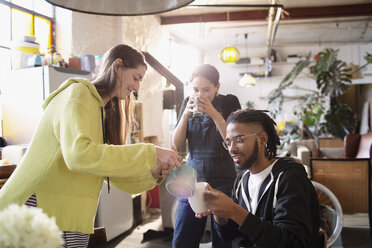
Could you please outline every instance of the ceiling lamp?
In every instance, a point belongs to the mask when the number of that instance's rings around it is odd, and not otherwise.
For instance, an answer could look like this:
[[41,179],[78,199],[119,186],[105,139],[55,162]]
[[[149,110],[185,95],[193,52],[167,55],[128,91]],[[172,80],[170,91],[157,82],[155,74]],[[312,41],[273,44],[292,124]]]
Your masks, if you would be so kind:
[[[250,74],[246,73],[245,72],[243,76],[239,81],[239,85],[243,87],[247,87],[254,86],[256,83],[256,79]],[[248,59],[247,47],[247,43],[248,33],[246,33],[244,34],[245,40],[245,48],[246,56]],[[248,63],[247,65],[247,71],[248,69]]]
[[48,2],[56,6],[57,6],[75,11],[92,14],[103,15],[126,16],[144,15],[155,14],[169,11],[183,7],[189,4],[195,0],[109,0],[111,1],[103,0],[45,0]]
[[240,59],[240,53],[238,49],[232,46],[228,46],[221,50],[221,51],[219,54],[219,56],[222,62],[228,64],[233,64],[237,63]]
[[254,85],[256,84],[256,80],[251,74],[245,73],[241,79],[239,81],[239,85],[243,87],[255,86]]

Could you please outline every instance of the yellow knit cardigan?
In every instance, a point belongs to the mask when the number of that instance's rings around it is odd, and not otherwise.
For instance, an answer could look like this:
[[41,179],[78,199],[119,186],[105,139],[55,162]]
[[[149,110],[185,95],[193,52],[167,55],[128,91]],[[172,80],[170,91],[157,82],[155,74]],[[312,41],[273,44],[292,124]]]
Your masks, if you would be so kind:
[[34,192],[37,197],[37,205],[50,216],[54,216],[60,229],[66,231],[92,233],[100,192],[104,178],[109,176],[111,185],[129,193],[137,193],[154,187],[157,182],[152,176],[151,171],[156,165],[156,152],[153,144],[139,144],[118,146],[103,144],[101,113],[103,106],[103,102],[95,87],[88,80],[77,78],[68,80],[57,90],[50,95],[43,105],[45,112],[22,160],[8,181],[0,191],[0,210],[12,203],[24,204]]

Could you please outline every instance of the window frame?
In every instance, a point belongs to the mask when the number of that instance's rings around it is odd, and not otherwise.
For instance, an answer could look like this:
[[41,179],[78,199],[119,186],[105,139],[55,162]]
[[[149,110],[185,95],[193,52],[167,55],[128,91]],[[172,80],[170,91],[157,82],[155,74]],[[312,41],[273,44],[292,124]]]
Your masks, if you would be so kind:
[[[8,6],[10,10],[15,9],[25,12],[32,15],[33,21],[32,26],[33,24],[33,32],[35,36],[35,16],[49,20],[51,23],[51,48],[52,50],[55,46],[55,7],[53,6],[52,12],[54,17],[50,17],[40,13],[23,7],[13,3],[9,1],[1,0],[0,0],[0,4]],[[12,22],[12,15],[10,11],[10,41],[13,41]],[[1,48],[10,49],[11,49],[11,47],[3,46],[5,45],[0,45]]]

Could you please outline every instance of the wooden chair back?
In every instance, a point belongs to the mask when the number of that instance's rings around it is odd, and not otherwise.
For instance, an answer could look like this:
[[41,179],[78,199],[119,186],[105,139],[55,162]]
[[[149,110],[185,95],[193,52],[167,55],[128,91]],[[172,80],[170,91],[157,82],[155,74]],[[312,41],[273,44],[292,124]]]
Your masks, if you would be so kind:
[[370,161],[369,159],[311,159],[311,170],[312,180],[319,182],[331,190],[338,199],[344,212],[349,212],[353,213],[357,212],[364,213],[369,213],[370,211],[371,190]]

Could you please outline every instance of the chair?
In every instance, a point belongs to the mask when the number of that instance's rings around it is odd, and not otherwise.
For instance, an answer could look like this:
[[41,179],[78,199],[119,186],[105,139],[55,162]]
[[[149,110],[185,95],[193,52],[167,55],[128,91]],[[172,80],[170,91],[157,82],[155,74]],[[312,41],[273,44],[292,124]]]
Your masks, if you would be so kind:
[[346,135],[344,141],[345,157],[350,158],[371,158],[372,152],[372,146],[371,148],[372,142],[372,132],[370,132],[362,135],[358,134],[350,134]]
[[320,138],[318,139],[305,139],[292,141],[288,146],[287,149],[290,155],[300,160],[304,165],[309,166],[310,164],[310,158],[318,158],[322,157],[333,158],[337,158],[344,157],[344,144],[341,139],[329,138]]
[[320,207],[320,215],[321,223],[319,233],[322,238],[324,239],[320,239],[321,243],[321,247],[330,247],[335,244],[336,245],[342,243],[340,235],[341,235],[343,219],[343,214],[341,206],[338,200],[334,194],[326,187],[318,182],[312,181],[314,187],[317,194]]
[[325,248],[329,247],[327,245],[327,235],[325,231],[321,228],[320,227],[319,232],[320,248]]
[[292,141],[288,146],[288,150],[291,156],[292,156],[299,159],[304,165],[309,166],[310,162],[310,157],[318,157],[318,153],[319,147],[318,142],[314,139],[302,139],[304,140],[300,140]]
[[345,158],[311,158],[310,161],[311,179],[324,185],[334,193],[338,199],[344,212],[356,213],[356,212],[369,214],[370,235],[372,238],[372,198],[371,194],[372,190],[371,181],[371,165],[372,143],[372,132],[362,135],[351,134],[346,136],[344,140],[345,154],[349,157]]

